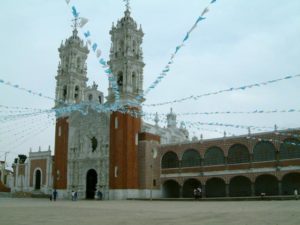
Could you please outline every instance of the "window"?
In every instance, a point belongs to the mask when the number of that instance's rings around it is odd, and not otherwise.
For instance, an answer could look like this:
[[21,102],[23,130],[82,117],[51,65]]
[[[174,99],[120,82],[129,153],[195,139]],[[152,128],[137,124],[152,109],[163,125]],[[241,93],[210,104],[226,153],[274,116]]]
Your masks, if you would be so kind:
[[119,128],[118,127],[118,119],[119,118],[115,117],[115,129]]
[[118,74],[117,84],[120,86],[124,85],[123,84],[123,72],[120,71]]
[[91,139],[92,152],[94,152],[96,150],[98,143],[97,139],[94,137],[92,138]]
[[58,136],[61,136],[61,126],[59,126],[58,129]]
[[153,179],[153,185],[155,188],[156,184],[156,179]]
[[138,133],[136,133],[135,136],[135,144],[137,147],[138,143]]
[[89,101],[92,101],[93,99],[93,95],[91,93],[88,97]]
[[63,89],[63,100],[65,101],[67,97],[67,86],[64,86]]
[[75,86],[75,91],[74,98],[77,99],[78,99],[79,95],[79,87],[77,86]]
[[115,166],[114,171],[114,177],[117,178],[118,176],[118,166]]

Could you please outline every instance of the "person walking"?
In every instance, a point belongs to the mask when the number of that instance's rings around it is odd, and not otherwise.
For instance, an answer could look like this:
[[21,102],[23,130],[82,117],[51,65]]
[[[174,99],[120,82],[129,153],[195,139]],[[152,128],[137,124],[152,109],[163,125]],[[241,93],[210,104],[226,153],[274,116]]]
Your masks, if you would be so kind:
[[296,200],[298,200],[298,191],[296,187],[294,190],[294,195]]
[[72,190],[71,195],[72,201],[75,201],[75,192],[76,191]]
[[74,194],[74,201],[77,201],[78,195],[77,191],[75,191]]
[[201,187],[198,187],[197,190],[198,198],[202,198],[202,191]]
[[53,194],[53,201],[56,201],[57,195],[57,191],[58,190],[54,189]]
[[193,193],[195,200],[197,200],[198,199],[197,190],[198,189],[194,188]]

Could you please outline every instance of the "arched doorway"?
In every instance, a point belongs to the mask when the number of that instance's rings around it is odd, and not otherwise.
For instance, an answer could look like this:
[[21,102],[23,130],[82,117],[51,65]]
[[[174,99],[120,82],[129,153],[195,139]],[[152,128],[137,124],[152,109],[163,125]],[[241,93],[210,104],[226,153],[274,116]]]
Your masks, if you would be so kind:
[[194,189],[200,187],[201,187],[201,183],[198,180],[194,179],[189,179],[185,181],[183,185],[182,196],[182,197],[187,198],[193,198],[194,196]]
[[223,180],[220,178],[210,178],[206,183],[206,197],[225,197],[226,195],[226,188],[224,180]]
[[294,193],[294,189],[297,189],[299,193],[300,189],[300,174],[298,173],[288,173],[290,174],[286,174],[282,179],[282,193],[285,195],[293,195]]
[[271,175],[262,175],[258,177],[257,177],[255,181],[255,193],[256,195],[260,195],[261,193],[265,193],[265,194],[270,196],[273,195],[278,195],[278,181],[276,177]]
[[180,187],[178,183],[176,181],[172,180],[170,180],[166,181],[163,185],[163,196],[166,198],[179,198],[180,196]]
[[40,170],[36,170],[35,175],[35,190],[40,190],[41,186],[41,171]]
[[96,189],[97,179],[97,173],[94,169],[90,169],[87,173],[86,180],[86,199],[94,199]]
[[247,196],[251,196],[251,182],[247,177],[241,176],[236,176],[230,180],[229,191],[230,196],[233,197]]

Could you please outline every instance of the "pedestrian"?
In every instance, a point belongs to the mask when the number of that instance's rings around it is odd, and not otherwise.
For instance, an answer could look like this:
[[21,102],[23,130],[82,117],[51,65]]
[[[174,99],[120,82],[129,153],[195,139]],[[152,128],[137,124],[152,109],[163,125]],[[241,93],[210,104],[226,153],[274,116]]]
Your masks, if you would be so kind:
[[96,193],[96,199],[98,200],[102,200],[102,192],[99,190],[97,190]]
[[76,191],[72,190],[71,195],[72,201],[75,201],[75,192]]
[[194,188],[193,192],[195,200],[197,200],[198,196],[197,194],[197,190],[198,189]]
[[54,189],[53,194],[53,200],[56,201],[57,195],[58,194],[56,189]]
[[201,187],[198,187],[197,190],[198,198],[202,198],[202,191]]
[[294,191],[294,195],[296,200],[298,200],[298,191],[295,187]]
[[77,191],[75,191],[74,194],[74,201],[77,201],[78,195]]

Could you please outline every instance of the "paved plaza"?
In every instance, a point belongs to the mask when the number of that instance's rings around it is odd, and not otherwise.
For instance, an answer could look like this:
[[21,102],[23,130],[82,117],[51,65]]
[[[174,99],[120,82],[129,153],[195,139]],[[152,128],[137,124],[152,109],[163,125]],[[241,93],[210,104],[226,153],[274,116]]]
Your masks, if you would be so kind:
[[300,225],[300,201],[247,201],[225,202],[205,202],[183,201],[83,201],[74,202],[70,201],[63,201],[51,202],[46,199],[28,199],[0,198],[0,225],[56,225],[60,224],[69,225],[85,224],[90,225],[122,225],[153,225],[157,224],[170,225],[217,225],[221,224],[240,225]]

